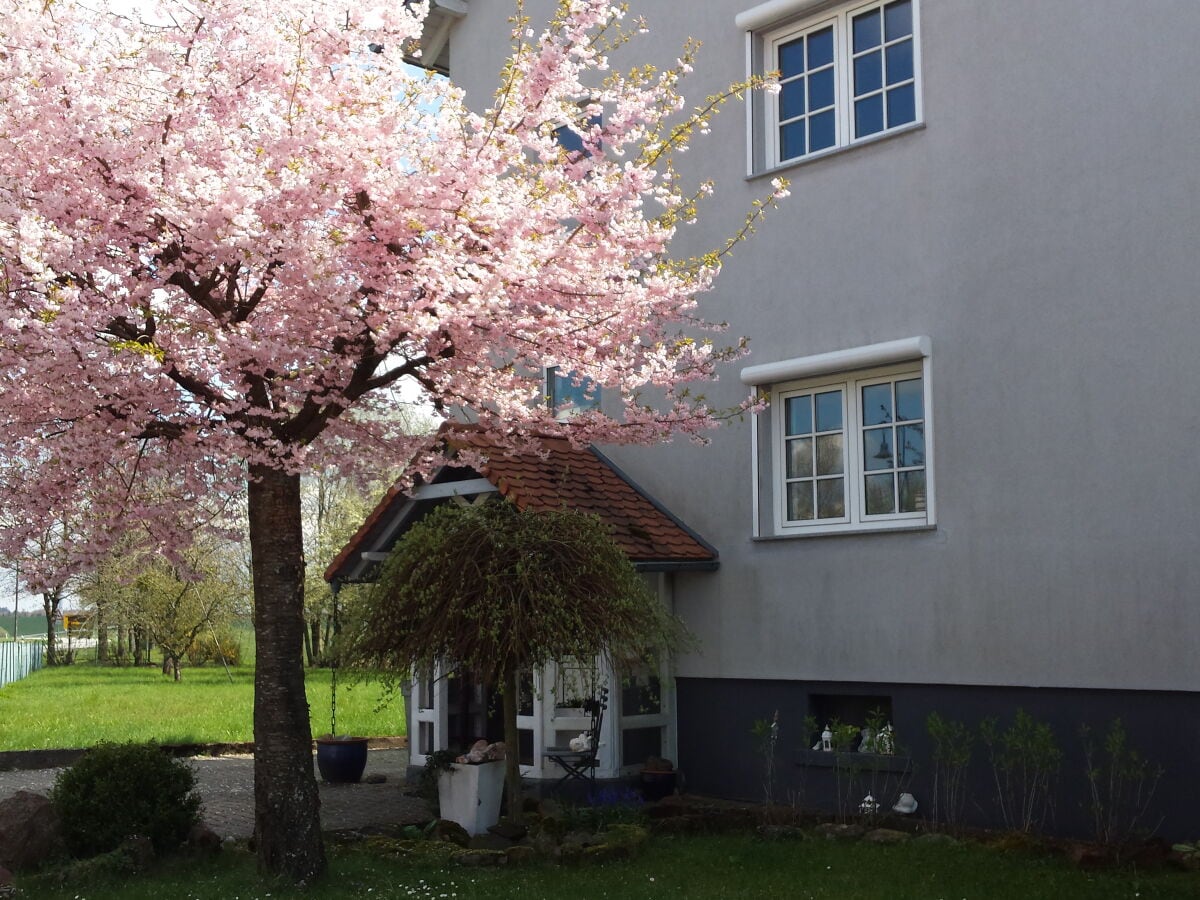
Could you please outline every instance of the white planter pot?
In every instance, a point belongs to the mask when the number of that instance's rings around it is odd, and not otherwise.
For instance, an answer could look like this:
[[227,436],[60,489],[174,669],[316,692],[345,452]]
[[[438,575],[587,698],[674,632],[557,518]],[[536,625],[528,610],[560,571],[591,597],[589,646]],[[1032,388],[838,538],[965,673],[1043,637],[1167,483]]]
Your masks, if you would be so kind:
[[441,772],[438,777],[439,811],[440,817],[458,823],[471,835],[481,834],[498,822],[505,777],[505,763],[502,759],[476,765],[455,763],[450,770]]

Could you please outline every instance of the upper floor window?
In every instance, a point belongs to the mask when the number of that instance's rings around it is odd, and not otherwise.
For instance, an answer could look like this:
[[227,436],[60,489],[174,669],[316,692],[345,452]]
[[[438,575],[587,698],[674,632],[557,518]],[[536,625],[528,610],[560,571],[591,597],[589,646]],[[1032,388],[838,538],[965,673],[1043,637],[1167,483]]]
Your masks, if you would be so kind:
[[[757,71],[779,73],[780,93],[765,97],[758,107],[761,143],[757,168],[775,167],[913,125],[922,119],[919,74],[919,36],[916,0],[895,0],[843,6],[816,18],[758,29],[766,4],[739,17],[738,22],[752,29],[752,66]],[[796,0],[790,5],[802,11],[813,3]],[[769,12],[778,13],[778,3],[770,6]]]
[[600,388],[588,378],[572,373],[562,373],[558,367],[549,367],[546,371],[546,394],[550,408],[555,411],[556,418],[562,420],[590,410],[598,409],[600,404]]

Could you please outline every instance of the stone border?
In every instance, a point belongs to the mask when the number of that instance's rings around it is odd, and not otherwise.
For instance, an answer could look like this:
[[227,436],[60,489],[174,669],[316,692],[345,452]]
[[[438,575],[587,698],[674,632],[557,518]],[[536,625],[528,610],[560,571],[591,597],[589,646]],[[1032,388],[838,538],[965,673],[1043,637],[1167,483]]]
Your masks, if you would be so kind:
[[[0,772],[60,768],[72,765],[87,751],[82,748],[59,748],[39,750],[0,751]],[[171,745],[163,745],[163,749],[177,757],[189,757],[206,756],[210,757],[238,755],[253,756],[255,748],[254,742],[235,743],[210,743]],[[408,747],[408,738],[404,736],[368,738],[368,750],[388,749],[404,749]]]

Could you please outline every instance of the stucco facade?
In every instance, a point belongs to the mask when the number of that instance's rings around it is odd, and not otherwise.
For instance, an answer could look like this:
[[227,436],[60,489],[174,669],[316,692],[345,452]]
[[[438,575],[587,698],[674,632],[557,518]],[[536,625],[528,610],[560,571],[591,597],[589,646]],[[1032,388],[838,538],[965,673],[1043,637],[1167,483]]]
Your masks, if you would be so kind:
[[[764,125],[731,106],[685,158],[684,175],[716,180],[716,199],[681,240],[689,251],[720,244],[776,173],[790,178],[792,195],[729,261],[703,312],[750,339],[749,367],[924,336],[929,480],[937,500],[923,528],[779,537],[774,522],[778,408],[715,432],[710,445],[611,450],[620,465],[720,551],[719,572],[675,574],[675,606],[699,639],[699,650],[678,661],[680,762],[696,787],[729,794],[753,794],[751,722],[779,708],[788,750],[808,742],[800,725],[814,692],[889,696],[898,731],[917,757],[928,749],[923,717],[940,708],[968,721],[1025,707],[1054,722],[1067,757],[1059,779],[1083,786],[1075,728],[1086,719],[1100,729],[1115,714],[1133,723],[1133,740],[1166,766],[1164,831],[1187,835],[1200,794],[1190,760],[1200,741],[1200,615],[1196,615],[1200,495],[1195,486],[1200,419],[1191,400],[1200,377],[1198,304],[1200,212],[1200,57],[1193,48],[1200,7],[1188,0],[1161,0],[1138,8],[1079,0],[921,0],[916,8],[918,118],[909,128],[771,170],[760,151]],[[675,0],[636,0],[651,32],[626,50],[628,60],[668,63],[688,36],[704,42],[687,94],[697,100],[744,76],[759,39],[736,20],[755,5],[735,0]],[[479,109],[486,105],[506,48],[508,0],[473,0],[450,36],[450,72]],[[848,5],[776,1],[757,8],[771,22],[804,21]],[[749,391],[735,364],[709,394],[731,406]],[[1060,819],[1069,825],[1080,804],[1068,790]],[[712,705],[735,696],[738,708],[714,715]],[[535,24],[551,4],[530,1]]]

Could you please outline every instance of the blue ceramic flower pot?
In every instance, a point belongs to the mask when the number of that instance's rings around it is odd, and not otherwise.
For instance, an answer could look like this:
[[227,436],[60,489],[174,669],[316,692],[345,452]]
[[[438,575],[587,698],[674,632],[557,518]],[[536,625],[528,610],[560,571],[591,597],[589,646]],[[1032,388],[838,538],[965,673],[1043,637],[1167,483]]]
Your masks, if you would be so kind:
[[323,780],[328,783],[356,783],[360,781],[366,765],[368,748],[366,738],[356,737],[325,737],[317,739],[317,762],[319,771]]

